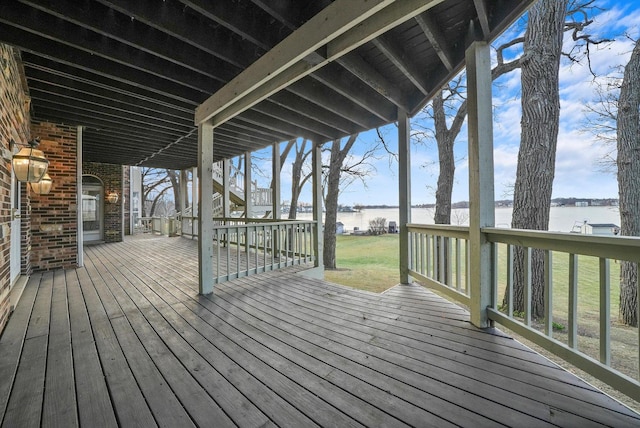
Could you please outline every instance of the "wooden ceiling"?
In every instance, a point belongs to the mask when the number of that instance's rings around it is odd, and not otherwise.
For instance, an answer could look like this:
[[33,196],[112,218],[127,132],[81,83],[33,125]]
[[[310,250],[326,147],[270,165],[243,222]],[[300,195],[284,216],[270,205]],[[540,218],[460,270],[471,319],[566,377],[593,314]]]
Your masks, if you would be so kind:
[[[19,48],[32,100],[32,119],[84,126],[83,158],[88,161],[180,169],[197,165],[197,129],[194,123],[194,109],[273,48],[333,2],[330,0],[24,0],[0,1],[0,41]],[[396,0],[415,4],[419,13],[256,104],[216,128],[214,143],[216,160],[302,136],[320,143],[395,122],[400,108],[414,115],[441,86],[464,67],[464,50],[475,40],[492,40],[522,13],[533,0]],[[313,63],[314,54],[304,59]]]

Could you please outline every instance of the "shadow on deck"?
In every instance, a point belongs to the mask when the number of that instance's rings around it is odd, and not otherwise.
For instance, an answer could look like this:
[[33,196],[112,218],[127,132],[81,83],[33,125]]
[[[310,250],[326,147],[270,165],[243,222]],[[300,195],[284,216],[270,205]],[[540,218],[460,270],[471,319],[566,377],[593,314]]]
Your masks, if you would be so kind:
[[157,238],[86,247],[85,268],[33,275],[0,340],[0,402],[3,426],[242,426],[490,426],[640,426],[640,416],[497,330],[479,330],[470,325],[466,311],[418,286],[398,286],[381,295],[348,289],[300,275],[300,266],[217,284],[214,295],[204,297],[197,294],[197,242],[179,238]]

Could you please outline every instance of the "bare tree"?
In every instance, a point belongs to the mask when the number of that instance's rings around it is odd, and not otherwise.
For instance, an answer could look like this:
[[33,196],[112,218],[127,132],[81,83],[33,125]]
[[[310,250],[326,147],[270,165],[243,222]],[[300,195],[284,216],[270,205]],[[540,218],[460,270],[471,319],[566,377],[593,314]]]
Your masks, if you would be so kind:
[[308,157],[311,153],[311,149],[307,149],[307,139],[298,144],[295,145],[295,156],[292,165],[291,197],[288,218],[291,219],[296,219],[298,202],[302,189],[311,176],[310,172],[303,176],[303,167]]
[[[562,52],[562,42],[569,0],[542,0],[533,5],[529,12],[528,23],[524,39],[524,52],[521,62],[522,106],[521,137],[514,193],[514,204],[512,222],[512,228],[524,229],[547,230],[548,226],[553,179],[555,172],[555,162],[560,110],[559,87],[559,69]],[[531,301],[531,315],[535,318],[544,317],[544,292],[543,281],[544,267],[543,252],[534,249],[531,261],[532,290]],[[525,311],[524,292],[527,275],[525,271],[525,249],[517,246],[514,255],[514,310]]]
[[[594,1],[541,0],[530,9],[523,45],[523,54],[520,60],[521,64],[522,105],[521,138],[514,191],[514,204],[512,222],[512,228],[540,230],[548,230],[553,179],[555,174],[555,163],[560,110],[559,87],[560,58],[564,56],[575,63],[585,58],[589,63],[589,46],[607,42],[607,39],[595,40],[582,32],[594,21],[589,19],[587,11],[593,8]],[[531,274],[531,317],[544,318],[544,268],[543,251],[533,249],[530,266]],[[525,311],[524,295],[527,274],[525,270],[525,249],[517,246],[514,252],[513,308],[517,311]],[[568,52],[563,51],[563,37],[565,32],[571,32],[573,42]],[[502,302],[507,303],[507,292]]]
[[[620,214],[621,218],[621,235],[632,236],[640,236],[640,161],[640,40],[638,40],[628,63],[625,68],[619,97],[617,113],[617,160]],[[638,277],[638,263],[621,262],[620,295],[620,314],[623,322],[628,325],[638,326],[638,303],[637,299]]]
[[325,210],[326,208],[324,227],[324,240],[323,244],[324,248],[324,267],[327,269],[336,269],[336,256],[335,252],[336,244],[336,226],[338,206],[338,199],[340,184],[340,177],[344,162],[347,156],[357,139],[357,134],[350,136],[342,149],[341,146],[341,140],[334,140],[331,144],[331,153],[326,177]]
[[330,145],[330,154],[329,165],[323,167],[325,208],[324,241],[324,268],[329,269],[336,269],[336,258],[335,254],[336,242],[336,226],[338,206],[338,199],[340,192],[346,188],[355,180],[365,180],[372,170],[369,160],[375,158],[379,148],[378,144],[368,148],[363,154],[357,157],[349,154],[357,139],[358,133],[349,137],[342,147],[341,140],[334,140]]

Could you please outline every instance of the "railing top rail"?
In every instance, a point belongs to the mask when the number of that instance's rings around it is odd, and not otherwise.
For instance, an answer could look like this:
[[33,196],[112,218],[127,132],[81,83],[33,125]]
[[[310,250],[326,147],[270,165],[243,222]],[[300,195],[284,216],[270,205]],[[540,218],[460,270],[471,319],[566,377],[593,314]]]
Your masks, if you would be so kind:
[[289,220],[285,221],[275,222],[272,220],[270,221],[264,221],[252,223],[236,224],[217,225],[213,227],[213,230],[235,229],[238,228],[264,227],[276,226],[289,225],[313,225],[317,222],[306,220]]
[[469,235],[469,228],[465,226],[448,225],[436,224],[419,224],[411,223],[406,225],[409,232],[431,232],[429,233],[455,238],[459,238],[468,239]]
[[633,261],[640,261],[640,237],[616,236],[612,237],[604,236],[581,234],[518,229],[490,228],[482,228],[482,232],[486,234],[489,242],[502,243],[547,250],[613,259]]

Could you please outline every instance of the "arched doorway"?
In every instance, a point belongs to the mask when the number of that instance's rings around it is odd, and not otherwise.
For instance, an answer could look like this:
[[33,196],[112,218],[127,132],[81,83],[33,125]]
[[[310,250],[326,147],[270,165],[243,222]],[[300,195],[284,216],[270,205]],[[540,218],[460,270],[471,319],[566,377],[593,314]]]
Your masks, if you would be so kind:
[[103,240],[104,217],[103,212],[104,190],[104,186],[102,182],[98,177],[90,175],[83,175],[82,180],[82,234],[84,243],[98,242]]

